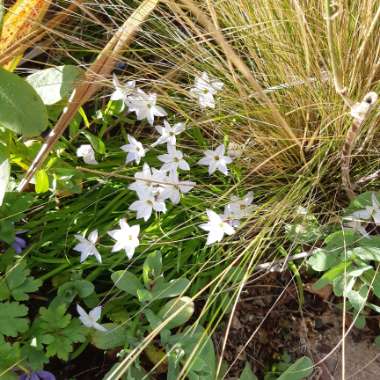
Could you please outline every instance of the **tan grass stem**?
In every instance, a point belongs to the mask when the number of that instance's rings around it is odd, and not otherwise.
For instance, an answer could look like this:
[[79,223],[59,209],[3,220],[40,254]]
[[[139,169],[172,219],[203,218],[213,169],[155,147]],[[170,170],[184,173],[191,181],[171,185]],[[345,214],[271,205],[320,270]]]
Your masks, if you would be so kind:
[[337,93],[342,97],[347,106],[351,106],[353,102],[349,100],[346,95],[347,89],[343,84],[343,78],[341,69],[339,66],[341,61],[337,54],[337,49],[335,44],[335,40],[333,28],[333,20],[338,16],[341,11],[338,7],[338,5],[330,0],[325,0],[325,8],[326,16],[325,14],[327,34],[329,54],[330,58],[330,63],[332,71],[335,89]]

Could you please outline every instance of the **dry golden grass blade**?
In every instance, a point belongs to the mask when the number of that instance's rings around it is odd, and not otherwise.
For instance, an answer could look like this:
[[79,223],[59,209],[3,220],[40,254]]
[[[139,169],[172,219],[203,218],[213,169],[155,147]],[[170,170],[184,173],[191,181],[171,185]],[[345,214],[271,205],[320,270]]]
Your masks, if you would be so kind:
[[270,109],[276,122],[282,127],[287,137],[296,142],[296,143],[302,150],[302,144],[278,109],[264,91],[260,85],[256,80],[248,67],[227,41],[221,31],[216,28],[214,24],[199,8],[194,2],[193,0],[181,0],[181,1],[187,9],[191,11],[198,21],[216,40],[223,50],[225,55],[248,82],[257,94],[257,98]]
[[96,60],[87,71],[83,79],[73,92],[68,104],[54,128],[50,133],[46,141],[38,153],[20,184],[17,191],[23,191],[35,173],[41,166],[49,153],[81,106],[85,103],[102,87],[101,81],[112,72],[118,58],[128,46],[140,26],[144,21],[156,7],[160,0],[144,0],[142,3],[125,22],[101,52]]
[[[35,30],[45,15],[51,3],[51,0],[18,0],[8,11],[4,18],[4,22],[0,42],[0,53],[2,53],[26,35]],[[3,64],[6,69],[13,71],[22,57],[23,53],[27,47],[26,46],[16,54],[10,56],[8,60]]]
[[23,55],[23,52],[30,47],[35,46],[36,43],[40,41],[49,33],[53,32],[56,27],[64,22],[65,19],[72,15],[76,8],[82,4],[84,0],[74,0],[68,8],[61,11],[44,25],[40,23],[33,30],[28,33],[23,35],[16,41],[5,49],[0,50],[0,65],[3,66],[13,58],[19,56]]

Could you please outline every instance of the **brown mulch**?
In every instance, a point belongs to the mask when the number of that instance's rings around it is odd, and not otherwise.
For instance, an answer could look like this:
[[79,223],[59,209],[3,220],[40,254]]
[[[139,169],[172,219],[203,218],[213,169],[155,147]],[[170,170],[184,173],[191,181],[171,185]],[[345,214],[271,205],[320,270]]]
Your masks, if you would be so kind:
[[[317,365],[310,379],[317,380],[326,380],[341,379],[341,360],[342,314],[338,306],[340,300],[331,295],[331,290],[327,288],[320,292],[315,292],[310,283],[305,286],[303,305],[300,309],[296,284],[288,271],[284,273],[268,273],[249,283],[243,291],[232,320],[231,327],[223,357],[230,368],[225,379],[238,379],[247,361],[259,379],[263,379],[273,363],[279,362],[284,353],[289,354],[293,361],[302,356],[309,356]],[[380,377],[380,351],[373,346],[373,338],[379,334],[379,320],[377,316],[371,316],[370,327],[363,330],[353,329],[346,340],[346,374],[355,374],[352,379],[376,380]],[[228,318],[214,336],[214,343],[220,356],[228,322]],[[348,314],[346,324],[346,328],[352,322]],[[361,347],[357,351],[354,347]],[[331,353],[337,345],[335,352]]]

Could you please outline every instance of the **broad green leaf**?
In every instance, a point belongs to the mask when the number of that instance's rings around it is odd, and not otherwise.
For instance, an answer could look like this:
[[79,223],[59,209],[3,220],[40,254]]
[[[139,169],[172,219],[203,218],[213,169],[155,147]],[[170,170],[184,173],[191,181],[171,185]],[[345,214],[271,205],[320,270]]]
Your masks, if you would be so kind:
[[165,319],[171,318],[170,322],[164,326],[169,329],[171,329],[180,326],[184,324],[190,319],[194,312],[194,304],[190,297],[179,297],[181,298],[171,300],[162,307],[157,315],[163,320],[167,320]]
[[355,290],[350,290],[352,291],[347,292],[347,297],[350,303],[355,310],[358,311],[362,310],[365,306],[367,300],[368,294],[368,288],[367,286],[363,286],[359,291]]
[[152,300],[153,298],[152,293],[150,292],[146,289],[138,289],[137,291],[137,295],[140,302],[148,302]]
[[41,281],[30,276],[30,271],[27,267],[27,264],[23,261],[16,265],[14,264],[9,267],[6,274],[0,281],[0,300],[6,300],[12,297],[14,299],[17,301],[25,301],[29,299],[28,293],[34,292],[42,285]]
[[[208,336],[204,328],[198,325],[195,330],[190,326],[185,330],[184,334],[177,334],[177,336],[181,338],[178,341],[184,349],[187,355],[193,355],[194,351],[197,352],[196,356],[202,358],[205,363],[207,363],[207,367],[203,368],[201,373],[197,374],[201,380],[212,380],[216,379],[216,363],[217,361],[213,342],[209,335]],[[221,375],[226,372],[226,367],[218,374]],[[194,368],[191,363],[189,369],[193,370]]]
[[373,235],[375,236],[370,236],[370,238],[363,238],[360,242],[360,246],[365,247],[380,247],[380,235]]
[[3,220],[0,219],[0,240],[10,245],[14,242],[15,238],[15,228],[13,223],[7,219]]
[[36,193],[43,193],[48,191],[49,189],[49,179],[47,174],[45,170],[43,169],[41,169],[36,173],[35,178],[35,189]]
[[346,270],[352,265],[352,262],[341,262],[341,263],[335,266],[323,274],[323,275],[314,285],[315,289],[320,289],[329,284],[333,283],[333,281],[341,275]]
[[374,268],[370,265],[364,265],[366,264],[359,266],[352,269],[347,272],[347,276],[350,277],[359,277],[364,273],[368,271],[373,269]]
[[55,331],[66,328],[69,324],[71,320],[71,315],[65,315],[66,311],[66,305],[63,304],[57,307],[50,307],[48,308],[42,307],[39,309],[40,317],[39,324],[40,322],[41,328],[45,331]]
[[143,285],[137,277],[132,273],[127,271],[122,270],[120,271],[114,272],[111,276],[111,278],[117,288],[126,292],[134,296],[137,296],[137,290],[141,289],[145,289]]
[[315,216],[307,212],[307,210],[302,212],[298,212],[296,215],[295,221],[291,224],[285,226],[286,234],[287,238],[291,241],[295,242],[299,244],[313,243],[318,240],[323,236],[323,232],[321,227],[318,221]]
[[175,297],[184,293],[184,292],[189,285],[190,281],[185,278],[181,278],[173,280],[169,282],[164,282],[166,281],[159,282],[154,286],[152,290],[153,298],[157,300],[157,299],[161,299]]
[[86,280],[76,280],[72,281],[69,281],[60,286],[57,293],[61,300],[70,304],[76,296],[78,296],[83,299],[89,296],[93,293],[95,289],[94,285],[90,282]]
[[104,143],[101,139],[94,135],[86,131],[82,131],[82,132],[90,143],[91,145],[95,151],[96,152],[100,154],[105,154],[106,150],[105,144]]
[[352,200],[349,206],[346,210],[345,214],[348,215],[352,214],[355,211],[361,210],[366,208],[368,206],[372,206],[372,193],[374,193],[370,191],[357,195],[353,200]]
[[[0,379],[12,379],[12,377],[7,377],[4,372],[10,376],[12,373],[12,371],[6,372],[8,370],[11,370],[14,365],[19,361],[21,357],[20,353],[19,344],[17,343],[11,344],[5,341],[4,337],[0,335]],[[15,377],[16,380],[19,377]]]
[[29,344],[25,344],[21,349],[21,353],[24,360],[24,365],[34,371],[40,370],[40,369],[44,367],[44,365],[48,363],[49,361],[42,349],[38,349]]
[[48,122],[47,111],[41,99],[34,89],[25,80],[14,74],[0,68],[0,125],[17,133],[28,137],[37,136],[46,129]]
[[28,308],[25,306],[15,302],[11,303],[7,302],[5,303],[0,303],[0,333],[7,336],[16,337],[20,333],[26,332],[28,328],[29,321],[26,317],[28,313]]
[[99,349],[104,350],[109,350],[118,347],[122,347],[126,342],[127,337],[126,336],[126,332],[125,327],[110,323],[102,324],[107,330],[107,332],[103,332],[95,330],[91,336],[91,343]]
[[319,249],[309,258],[308,263],[311,266],[313,270],[318,271],[325,271],[329,269],[335,265],[339,262],[338,254],[321,249]]
[[3,202],[7,189],[10,176],[10,165],[8,159],[5,159],[0,165],[0,207],[3,203]]
[[[195,355],[195,356],[191,363],[189,371],[197,373],[198,372],[202,372],[206,370],[207,370],[208,364],[205,360],[204,358],[199,355]],[[204,376],[202,376],[202,378],[203,380]]]
[[[367,282],[368,285],[372,284],[372,289],[376,297],[380,298],[380,274],[375,272],[376,271],[369,271],[371,272],[367,272],[364,277]],[[368,274],[368,279],[367,277]]]
[[313,363],[311,359],[307,357],[303,357],[299,359],[293,364],[280,376],[279,376],[277,380],[301,380],[307,378],[313,371]]
[[[167,355],[167,362],[168,366],[167,373],[167,380],[176,380],[179,378],[180,368],[180,362],[184,354],[184,351],[179,348],[176,350],[171,350]],[[194,378],[191,371],[189,371],[188,376],[189,380],[194,380]],[[163,359],[160,359],[159,355],[157,355],[157,359],[161,360]],[[161,351],[156,349],[156,351],[160,352]],[[196,379],[199,380],[199,378]]]
[[83,74],[83,70],[76,66],[70,65],[54,67],[35,72],[27,77],[27,81],[37,92],[45,105],[53,105],[69,97],[75,87],[75,84]]
[[[1,380],[19,380],[20,377],[16,375],[17,374],[13,372],[7,368],[5,368],[3,372],[0,372],[1,376]],[[1,371],[1,368],[0,370]]]
[[338,252],[342,251],[345,249],[347,249],[356,243],[362,241],[363,237],[355,231],[351,230],[340,230],[342,231],[337,231],[331,234],[325,239],[326,249],[331,250]]
[[37,340],[46,346],[46,355],[49,357],[56,356],[62,360],[67,361],[71,352],[73,351],[75,343],[84,342],[86,339],[87,330],[78,319],[72,320],[71,314],[66,314],[66,305],[63,304],[57,307],[40,308],[40,317],[35,321],[34,326],[37,332]]
[[95,290],[94,284],[89,281],[85,280],[77,280],[75,281],[74,281],[76,288],[78,292],[79,297],[84,298],[85,298],[91,295]]
[[144,262],[143,267],[143,279],[146,286],[149,286],[156,279],[161,275],[162,267],[162,257],[160,252],[156,251],[148,255]]
[[4,198],[3,204],[0,207],[0,239],[8,244],[12,244],[14,240],[15,234],[14,223],[22,219],[24,214],[32,204],[34,202],[33,195],[29,193],[25,193],[7,192]]
[[339,276],[333,280],[332,283],[333,291],[336,296],[339,297],[343,296],[345,289],[344,290],[347,281],[345,280],[344,276]]
[[373,260],[379,262],[380,260],[380,246],[361,246],[353,249],[352,251],[354,255],[365,261],[371,261]]
[[252,371],[250,364],[247,362],[240,376],[240,380],[257,380],[257,378]]
[[152,329],[153,330],[157,328],[162,322],[162,321],[158,316],[154,314],[152,310],[148,309],[144,309],[144,314],[148,321]]
[[[127,375],[121,379],[124,380],[138,380],[142,379],[146,380],[150,380],[153,378],[152,377],[148,375],[146,371],[137,363],[135,361],[128,369]],[[107,375],[103,378],[108,379]],[[109,372],[112,373],[112,370]],[[117,368],[118,364],[116,364]]]
[[5,197],[3,204],[0,208],[0,220],[4,218],[13,222],[16,222],[22,219],[25,212],[27,211],[34,201],[33,195],[29,193],[8,192]]
[[364,315],[360,315],[354,314],[355,322],[354,324],[356,328],[360,329],[364,329],[366,325],[366,319]]

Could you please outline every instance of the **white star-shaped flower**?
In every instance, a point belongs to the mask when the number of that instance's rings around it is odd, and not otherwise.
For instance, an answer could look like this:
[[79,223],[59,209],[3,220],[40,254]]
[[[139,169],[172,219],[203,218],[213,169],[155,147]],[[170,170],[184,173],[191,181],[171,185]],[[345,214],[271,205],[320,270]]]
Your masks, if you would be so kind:
[[146,94],[143,90],[137,89],[134,93],[128,97],[127,101],[129,112],[135,112],[138,120],[148,119],[149,124],[153,125],[155,116],[163,117],[167,115],[166,111],[161,107],[156,105],[157,97],[155,93]]
[[136,173],[135,176],[136,181],[130,184],[128,188],[136,192],[137,196],[141,199],[145,194],[149,195],[158,195],[162,192],[164,183],[166,182],[166,174],[164,171],[153,168],[151,169],[148,164],[145,163],[142,171]]
[[191,94],[198,97],[198,99],[201,109],[210,108],[215,108],[215,104],[214,95],[223,88],[224,84],[220,81],[216,79],[210,79],[207,73],[203,72],[200,77],[195,77],[195,86],[190,90]]
[[223,144],[214,150],[206,150],[204,153],[205,157],[198,161],[198,164],[208,166],[208,171],[210,175],[214,173],[217,170],[226,175],[228,174],[228,170],[227,165],[232,162],[232,158],[225,155],[225,147]]
[[129,185],[128,187],[129,189],[134,191],[138,194],[149,193],[151,193],[152,189],[152,172],[150,167],[148,164],[144,163],[142,171],[136,172],[134,176],[136,180],[136,181]]
[[234,228],[228,223],[224,221],[223,217],[211,210],[206,210],[207,215],[209,220],[208,223],[202,224],[199,227],[208,232],[208,236],[207,238],[206,245],[214,244],[212,243],[216,242],[220,242],[223,238],[225,234],[229,235],[233,235],[235,232]]
[[225,218],[229,220],[239,220],[248,217],[252,209],[253,196],[253,192],[249,192],[242,199],[236,196],[231,197],[231,202],[225,206],[224,213]]
[[358,232],[363,236],[369,238],[371,238],[370,237],[366,230],[364,226],[362,226],[361,222],[357,220],[351,220],[347,218],[347,222],[344,223],[344,227],[346,227],[353,230]]
[[178,204],[180,201],[180,197],[181,193],[185,194],[189,192],[197,183],[190,181],[180,181],[176,172],[171,171],[167,179],[167,183],[164,187],[161,197],[164,199],[170,199],[173,204]]
[[159,155],[158,158],[160,161],[164,163],[161,168],[162,171],[172,171],[176,172],[179,169],[187,171],[191,169],[190,168],[189,164],[185,161],[183,157],[184,157],[182,152],[178,150],[175,149],[177,148],[173,145],[168,144],[167,149],[168,153],[163,155]]
[[355,219],[364,220],[368,220],[373,219],[376,225],[380,225],[380,204],[374,191],[371,195],[372,205],[368,206],[364,209],[353,212],[350,217],[355,220]]
[[121,219],[119,222],[120,229],[109,231],[108,233],[116,242],[112,248],[112,252],[117,252],[124,249],[126,254],[129,259],[133,257],[135,250],[139,245],[139,241],[138,237],[140,230],[140,226],[138,225],[129,226],[125,219]]
[[130,205],[129,210],[136,211],[137,213],[136,219],[144,219],[146,222],[150,218],[153,211],[161,212],[166,213],[166,208],[165,201],[158,195],[154,195],[153,193],[147,194],[149,193],[144,193],[139,196],[139,200],[135,201]]
[[137,140],[132,136],[128,134],[127,138],[128,137],[129,144],[128,144],[121,146],[121,149],[127,153],[126,161],[126,165],[127,164],[134,161],[138,164],[139,164],[141,159],[145,156],[145,150],[143,147],[142,143]]
[[175,146],[176,144],[176,136],[183,132],[185,129],[185,124],[181,122],[177,123],[172,126],[170,124],[167,120],[164,120],[164,126],[155,126],[156,129],[160,135],[160,137],[150,146],[154,147],[158,145],[167,143],[168,144]]
[[72,249],[74,250],[81,253],[80,261],[81,263],[86,260],[89,256],[94,256],[99,263],[102,263],[102,258],[95,245],[98,239],[98,231],[94,229],[89,235],[87,239],[83,236],[78,234],[75,235],[75,238],[80,242]]
[[77,157],[82,157],[84,162],[87,164],[91,165],[95,165],[98,164],[95,157],[95,152],[91,145],[87,144],[84,144],[79,147],[76,152]]
[[113,83],[115,90],[112,94],[111,96],[111,100],[121,100],[123,101],[123,105],[122,110],[124,110],[125,106],[125,104],[128,104],[128,97],[133,94],[135,90],[136,82],[134,81],[128,81],[125,85],[121,85],[116,75],[114,73],[113,78]]
[[93,309],[88,313],[79,305],[77,304],[76,306],[78,314],[79,314],[79,318],[83,325],[89,328],[93,328],[99,331],[103,332],[107,332],[107,329],[98,323],[97,323],[99,320],[101,316],[102,308],[101,306],[96,307]]

